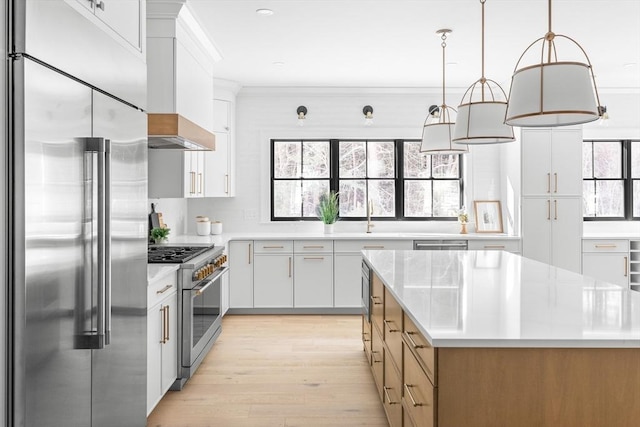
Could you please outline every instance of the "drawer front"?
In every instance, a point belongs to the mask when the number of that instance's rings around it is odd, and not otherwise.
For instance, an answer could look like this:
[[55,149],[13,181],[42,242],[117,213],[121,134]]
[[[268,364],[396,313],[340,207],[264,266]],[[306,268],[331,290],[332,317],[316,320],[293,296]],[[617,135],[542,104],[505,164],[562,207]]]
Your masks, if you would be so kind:
[[371,366],[371,362],[372,363],[371,359],[372,345],[371,328],[371,324],[367,320],[365,316],[362,316],[362,338],[364,350],[368,361]]
[[403,335],[403,339],[407,345],[416,355],[418,361],[425,371],[432,383],[437,386],[436,365],[435,349],[434,348],[417,328],[411,319],[405,314],[404,316]]
[[300,241],[296,240],[294,243],[294,253],[333,253],[333,240],[304,240]]
[[154,281],[148,286],[147,307],[151,308],[166,297],[177,291],[177,272],[172,272],[172,273]]
[[373,377],[376,385],[376,389],[381,400],[383,399],[383,386],[384,364],[384,355],[382,338],[376,328],[372,328],[371,335],[372,352],[371,355],[371,368],[373,373]]
[[629,244],[628,240],[617,239],[607,240],[584,239],[582,242],[582,248],[583,252],[629,252]]
[[384,286],[381,280],[373,273],[370,301],[371,320],[373,325],[378,328],[378,332],[382,334],[384,330]]
[[404,354],[403,403],[403,405],[408,412],[416,427],[433,427],[435,424],[435,414],[434,407],[436,391],[411,351],[406,348]]
[[254,253],[259,253],[263,254],[268,253],[293,253],[293,241],[286,240],[260,241],[255,240],[254,243]]
[[510,252],[520,252],[519,244],[519,240],[468,240],[468,250],[502,250]]
[[334,248],[335,252],[359,252],[363,250],[413,250],[413,240],[336,240],[334,243]]
[[403,312],[401,307],[387,289],[385,287],[384,312],[384,319],[383,323],[384,329],[384,340],[391,356],[385,360],[385,363],[391,361],[395,364],[397,369],[400,370],[402,361],[402,334],[403,330],[402,326],[403,316]]
[[395,368],[385,358],[384,369],[383,403],[386,412],[390,427],[402,427],[402,382]]

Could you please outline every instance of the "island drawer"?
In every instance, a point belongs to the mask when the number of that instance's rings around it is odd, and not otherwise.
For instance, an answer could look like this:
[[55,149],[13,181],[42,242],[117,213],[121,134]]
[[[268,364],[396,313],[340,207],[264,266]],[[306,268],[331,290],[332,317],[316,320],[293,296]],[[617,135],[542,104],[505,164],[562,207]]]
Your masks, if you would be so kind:
[[583,252],[629,252],[629,244],[628,240],[618,239],[612,239],[608,240],[600,239],[583,239],[582,246],[583,244]]
[[166,297],[177,291],[177,275],[175,271],[149,283],[147,295],[147,307],[151,308]]
[[285,240],[265,240],[263,241],[254,241],[254,253],[258,254],[279,253],[293,253],[293,241]]
[[371,303],[370,307],[371,317],[371,321],[374,326],[378,328],[378,332],[382,334],[384,330],[383,324],[384,316],[384,285],[377,275],[373,274],[372,280],[371,297],[370,295]]
[[336,253],[341,252],[359,252],[362,250],[413,250],[413,240],[371,240],[336,240],[334,243],[334,249]]
[[294,253],[333,253],[333,241],[329,240],[295,240],[294,243]]
[[371,354],[372,348],[371,350],[372,342],[371,344],[372,339],[371,334],[372,333],[371,328],[371,324],[367,320],[365,316],[362,316],[362,338],[364,349],[369,363],[371,366]]
[[415,355],[418,362],[426,374],[433,385],[437,387],[436,362],[435,348],[428,342],[425,336],[421,333],[410,318],[404,313],[404,326],[403,339],[408,347]]
[[402,381],[398,373],[392,364],[388,363],[385,357],[384,370],[383,403],[386,412],[390,427],[402,427],[402,406],[401,402],[402,396]]
[[396,368],[399,372],[402,365],[402,332],[403,310],[399,304],[385,287],[384,310],[384,318],[383,322],[384,330],[384,340],[391,356],[385,360],[385,363],[389,361],[395,364]]
[[431,382],[424,372],[413,353],[407,347],[404,352],[403,361],[404,365],[403,390],[403,405],[415,427],[433,427],[435,424],[435,419],[434,406],[436,391]]
[[383,341],[378,330],[374,327],[371,332],[371,346],[372,350],[371,355],[371,368],[373,373],[374,381],[376,384],[376,389],[381,400],[383,399],[383,386],[384,364],[384,358]]

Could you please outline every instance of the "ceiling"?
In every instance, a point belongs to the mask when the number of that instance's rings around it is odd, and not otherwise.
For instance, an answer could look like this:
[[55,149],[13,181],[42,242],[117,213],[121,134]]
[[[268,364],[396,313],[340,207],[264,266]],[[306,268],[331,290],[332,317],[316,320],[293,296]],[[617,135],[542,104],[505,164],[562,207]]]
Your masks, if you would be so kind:
[[[447,39],[446,58],[446,87],[465,88],[481,76],[481,0],[187,0],[188,5],[223,56],[215,65],[214,77],[235,81],[243,86],[430,88],[442,87],[442,50],[436,30],[447,27],[453,30]],[[599,88],[640,88],[640,0],[555,0],[552,4],[553,32],[571,37],[581,45],[589,56]],[[486,20],[485,76],[498,82],[507,90],[518,59],[528,46],[547,32],[547,0],[487,0],[485,4]],[[557,48],[559,59],[586,62],[574,45],[558,41]],[[254,12],[260,8],[269,8],[275,13],[264,17]],[[539,44],[532,55],[539,58]],[[522,65],[532,64],[527,55]]]

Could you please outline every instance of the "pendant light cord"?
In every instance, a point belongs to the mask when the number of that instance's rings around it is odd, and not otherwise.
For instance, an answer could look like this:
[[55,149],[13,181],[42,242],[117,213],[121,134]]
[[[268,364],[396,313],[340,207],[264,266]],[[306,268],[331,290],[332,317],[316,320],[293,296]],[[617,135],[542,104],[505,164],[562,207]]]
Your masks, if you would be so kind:
[[447,33],[448,32],[444,31],[441,36],[442,42],[441,44],[442,48],[442,89],[443,87],[442,96],[442,106],[443,108],[442,115],[444,115],[444,110],[446,106],[445,99],[445,53]]
[[481,73],[481,96],[482,102],[485,102],[485,85],[486,81],[485,74],[485,4],[486,0],[480,0],[481,5],[482,9],[482,23],[481,27],[482,31],[481,40],[481,68],[482,66]]

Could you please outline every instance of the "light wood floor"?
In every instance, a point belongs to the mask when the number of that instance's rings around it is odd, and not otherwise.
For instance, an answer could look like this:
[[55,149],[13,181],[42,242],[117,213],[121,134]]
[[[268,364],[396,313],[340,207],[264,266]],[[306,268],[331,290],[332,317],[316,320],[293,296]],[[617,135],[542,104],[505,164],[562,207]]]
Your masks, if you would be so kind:
[[227,315],[223,322],[223,332],[195,374],[180,392],[168,392],[148,418],[148,427],[282,427],[349,426],[388,427],[385,414],[374,387],[373,379],[362,348],[360,316],[332,316],[298,315],[276,316],[257,315],[251,316]]

